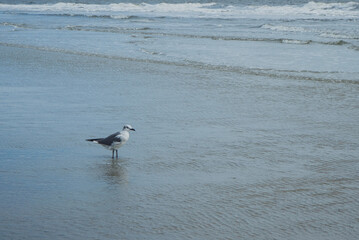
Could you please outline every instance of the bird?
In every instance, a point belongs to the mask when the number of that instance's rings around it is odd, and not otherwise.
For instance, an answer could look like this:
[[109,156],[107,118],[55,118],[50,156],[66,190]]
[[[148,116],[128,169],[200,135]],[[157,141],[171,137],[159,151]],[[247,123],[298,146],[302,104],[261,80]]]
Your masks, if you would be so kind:
[[123,127],[122,131],[114,133],[110,135],[105,138],[86,139],[86,141],[97,143],[110,150],[112,150],[112,157],[114,160],[114,154],[116,150],[116,158],[118,158],[118,149],[124,145],[128,140],[130,135],[129,132],[131,131],[135,131],[135,130],[132,126],[127,124]]

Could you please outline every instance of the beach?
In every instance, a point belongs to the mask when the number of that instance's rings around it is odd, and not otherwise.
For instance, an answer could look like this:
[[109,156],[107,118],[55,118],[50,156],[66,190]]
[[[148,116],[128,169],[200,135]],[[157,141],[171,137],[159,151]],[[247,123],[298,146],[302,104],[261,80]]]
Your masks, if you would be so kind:
[[[95,1],[83,3],[35,2],[31,4],[21,1],[17,4],[0,3],[0,239],[356,239],[359,232],[358,170],[359,144],[359,72],[358,29],[359,9],[358,2],[278,4],[263,2],[253,5],[226,3],[130,3],[112,2],[101,4]],[[121,130],[125,124],[131,124],[135,129],[126,145],[119,150],[119,159],[111,159],[111,152],[84,139],[104,137]],[[283,15],[283,9],[289,10],[291,14]]]

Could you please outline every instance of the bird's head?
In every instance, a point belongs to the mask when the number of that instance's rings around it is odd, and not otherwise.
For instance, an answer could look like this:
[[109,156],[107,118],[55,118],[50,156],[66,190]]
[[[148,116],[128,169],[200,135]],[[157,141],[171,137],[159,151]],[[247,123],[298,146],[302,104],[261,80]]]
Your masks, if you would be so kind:
[[133,126],[129,125],[125,125],[123,128],[124,131],[135,131],[135,129],[131,127]]

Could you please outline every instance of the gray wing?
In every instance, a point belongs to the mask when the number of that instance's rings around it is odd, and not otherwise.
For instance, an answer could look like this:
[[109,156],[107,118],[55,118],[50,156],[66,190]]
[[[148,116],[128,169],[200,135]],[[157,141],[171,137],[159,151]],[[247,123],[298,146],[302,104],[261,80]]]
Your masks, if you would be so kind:
[[119,132],[117,132],[97,142],[100,144],[106,145],[110,146],[113,142],[121,142],[121,139],[117,137],[115,137],[121,133]]

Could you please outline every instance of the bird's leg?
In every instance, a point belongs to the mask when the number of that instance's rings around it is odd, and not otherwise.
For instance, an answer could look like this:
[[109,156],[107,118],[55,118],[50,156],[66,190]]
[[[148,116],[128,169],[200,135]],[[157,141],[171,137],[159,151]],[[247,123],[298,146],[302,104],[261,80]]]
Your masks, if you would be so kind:
[[118,150],[116,150],[116,158],[118,158]]
[[114,157],[114,151],[116,150],[112,150],[112,160]]

